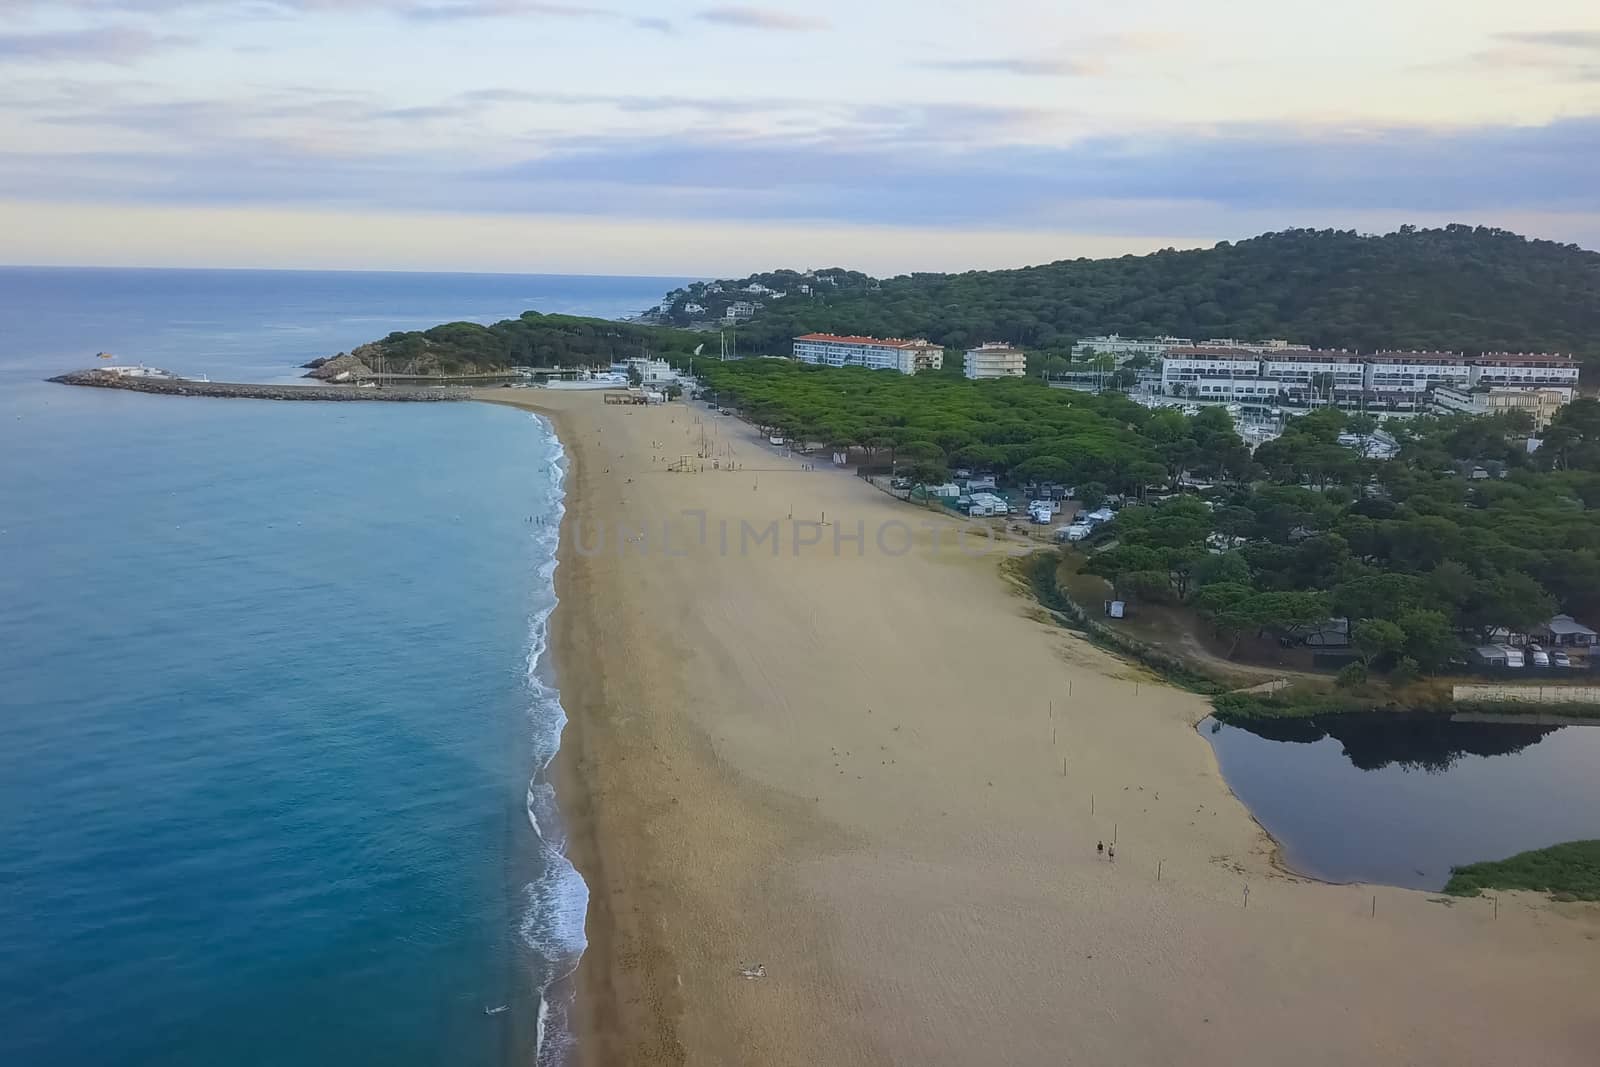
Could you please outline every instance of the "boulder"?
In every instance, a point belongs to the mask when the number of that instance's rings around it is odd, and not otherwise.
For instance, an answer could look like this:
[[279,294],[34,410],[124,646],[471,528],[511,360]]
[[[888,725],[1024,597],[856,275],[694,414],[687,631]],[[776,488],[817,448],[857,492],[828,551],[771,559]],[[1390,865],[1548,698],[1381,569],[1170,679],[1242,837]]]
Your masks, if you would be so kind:
[[373,373],[370,367],[359,358],[350,354],[342,353],[334,357],[323,360],[313,369],[308,372],[305,377],[323,380],[359,380],[371,377]]

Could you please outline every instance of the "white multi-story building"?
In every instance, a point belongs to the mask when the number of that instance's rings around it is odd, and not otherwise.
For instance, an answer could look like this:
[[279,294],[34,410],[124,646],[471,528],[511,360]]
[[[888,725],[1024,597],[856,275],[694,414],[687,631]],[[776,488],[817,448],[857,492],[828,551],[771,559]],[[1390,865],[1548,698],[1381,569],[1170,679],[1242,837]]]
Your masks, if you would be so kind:
[[1358,404],[1364,390],[1364,365],[1359,357],[1341,350],[1319,350],[1282,348],[1261,355],[1261,377],[1280,383],[1280,393],[1289,403],[1319,403]]
[[1071,350],[1072,359],[1076,361],[1087,361],[1096,356],[1111,356],[1119,366],[1128,360],[1140,355],[1155,359],[1163,358],[1170,349],[1194,345],[1191,339],[1166,336],[1154,338],[1124,338],[1117,334],[1111,334],[1080,339]]
[[1425,401],[1427,393],[1436,387],[1466,384],[1471,376],[1468,359],[1460,353],[1431,351],[1380,351],[1362,357],[1365,370],[1363,387],[1369,402],[1403,410],[1414,410]]
[[1291,342],[1284,339],[1267,339],[1255,341],[1245,341],[1229,338],[1207,339],[1200,347],[1217,347],[1234,348],[1264,354],[1283,351],[1311,351],[1310,346]]
[[683,313],[691,315],[700,314],[704,314],[706,310],[705,306],[694,302],[688,302],[683,307]]
[[724,314],[724,321],[730,323],[742,321],[752,318],[758,306],[748,301],[735,301],[729,305]]
[[1190,346],[1171,349],[1163,359],[1161,384],[1163,393],[1172,396],[1231,402],[1271,402],[1279,395],[1280,383],[1263,377],[1261,356],[1245,349]]
[[638,371],[642,386],[649,388],[680,383],[680,376],[667,361],[648,357],[635,357],[623,361],[624,371]]
[[1486,387],[1537,389],[1553,388],[1563,390],[1566,400],[1571,400],[1579,385],[1579,363],[1571,356],[1521,353],[1487,353],[1470,361],[1470,385],[1474,387]]
[[1555,415],[1571,398],[1571,391],[1561,388],[1490,388],[1470,389],[1458,386],[1438,386],[1430,394],[1434,410],[1479,415],[1497,414],[1516,410],[1525,411],[1532,417],[1535,430],[1540,431],[1547,427]]
[[1255,341],[1243,341],[1231,338],[1209,339],[1197,345],[1192,339],[1169,336],[1150,338],[1124,338],[1116,333],[1081,339],[1073,347],[1071,352],[1073,360],[1084,361],[1096,356],[1112,356],[1118,366],[1132,358],[1141,355],[1154,359],[1163,359],[1173,350],[1183,348],[1227,348],[1261,354],[1282,351],[1307,351],[1310,347],[1281,339],[1270,339]]
[[[926,362],[929,358],[928,351],[935,347],[928,342],[892,338],[884,339],[860,336],[845,336],[816,333],[794,338],[794,358],[810,364],[834,367],[857,366],[878,370],[895,370],[904,374],[915,374],[919,368],[919,358]],[[942,365],[942,349],[938,349],[939,357]]]
[[988,342],[966,352],[964,358],[964,374],[966,378],[976,380],[1026,376],[1026,356],[1024,351],[1002,342]]

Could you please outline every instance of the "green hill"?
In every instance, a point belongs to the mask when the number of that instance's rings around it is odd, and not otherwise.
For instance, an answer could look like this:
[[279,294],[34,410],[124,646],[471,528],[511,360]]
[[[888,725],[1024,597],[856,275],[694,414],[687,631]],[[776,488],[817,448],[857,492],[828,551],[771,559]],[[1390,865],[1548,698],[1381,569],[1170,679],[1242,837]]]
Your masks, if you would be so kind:
[[468,322],[445,323],[426,330],[395,332],[380,340],[361,345],[349,353],[367,366],[376,366],[381,358],[386,369],[393,373],[443,375],[498,370],[511,366],[594,366],[648,354],[662,356],[686,355],[708,339],[705,334],[659,326],[527,311],[515,319],[504,320],[489,326]]
[[[791,337],[811,330],[930,338],[953,348],[998,339],[1048,351],[1067,347],[1077,338],[1109,332],[1140,336],[1171,334],[1197,339],[1280,337],[1324,347],[1571,352],[1600,359],[1600,253],[1489,228],[1454,225],[1432,230],[1407,227],[1382,237],[1332,230],[1290,230],[1206,249],[1097,260],[1081,259],[1011,270],[909,275],[880,280],[838,268],[812,272],[780,271],[677,289],[663,301],[663,320],[678,325],[718,317],[734,299],[762,303],[755,318],[739,329],[741,351],[785,354]],[[753,283],[785,293],[781,298],[741,291]]]

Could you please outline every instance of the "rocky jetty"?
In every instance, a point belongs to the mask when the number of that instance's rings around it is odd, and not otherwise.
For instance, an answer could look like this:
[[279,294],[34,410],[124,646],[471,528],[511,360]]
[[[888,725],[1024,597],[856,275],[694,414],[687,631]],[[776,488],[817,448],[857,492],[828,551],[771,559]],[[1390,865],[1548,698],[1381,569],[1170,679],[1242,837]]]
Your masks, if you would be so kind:
[[47,379],[55,383],[168,395],[305,401],[354,401],[433,402],[460,400],[465,398],[460,390],[444,388],[367,388],[328,386],[270,385],[194,381],[180,379],[116,375],[97,370],[86,370],[61,375]]

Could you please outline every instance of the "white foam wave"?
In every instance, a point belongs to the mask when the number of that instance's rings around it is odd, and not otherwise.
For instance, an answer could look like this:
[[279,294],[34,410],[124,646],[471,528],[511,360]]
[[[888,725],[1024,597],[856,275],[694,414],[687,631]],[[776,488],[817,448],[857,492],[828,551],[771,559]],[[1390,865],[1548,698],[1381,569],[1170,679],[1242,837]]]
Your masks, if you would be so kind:
[[548,622],[558,603],[554,585],[561,522],[565,513],[564,488],[567,466],[564,451],[549,421],[532,416],[546,436],[552,456],[547,473],[550,496],[532,534],[537,549],[539,582],[530,618],[530,640],[526,665],[533,764],[526,795],[527,818],[538,842],[540,874],[524,888],[525,906],[519,925],[520,940],[544,963],[536,1035],[536,1065],[551,1065],[563,1062],[572,1042],[564,1024],[571,989],[554,1002],[551,987],[573,973],[587,945],[585,930],[589,893],[587,885],[565,856],[565,836],[560,825],[554,787],[547,779],[548,768],[558,752],[567,717],[561,705],[559,690],[540,675],[549,641]]

